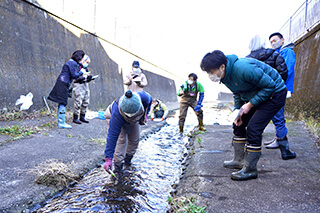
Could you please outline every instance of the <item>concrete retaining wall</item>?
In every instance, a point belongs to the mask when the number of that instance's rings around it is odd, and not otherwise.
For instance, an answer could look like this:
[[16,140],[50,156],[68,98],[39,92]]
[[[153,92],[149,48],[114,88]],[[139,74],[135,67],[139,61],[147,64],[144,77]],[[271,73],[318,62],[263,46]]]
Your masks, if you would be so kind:
[[304,36],[295,42],[295,46],[294,50],[296,54],[295,74],[294,93],[292,97],[287,102],[287,108],[296,115],[300,115],[303,114],[307,116],[311,116],[319,119],[320,115],[320,110],[319,106],[320,102],[320,48],[320,24],[319,24]]
[[[119,65],[116,57],[109,57],[116,51],[121,52],[121,50],[114,48],[105,48],[108,44],[95,36],[87,33],[80,29],[56,17],[51,16],[42,10],[37,8],[32,5],[20,0],[11,0],[9,1],[0,1],[0,49],[1,53],[0,58],[0,109],[6,108],[13,109],[16,101],[20,96],[32,92],[34,96],[33,101],[33,105],[29,110],[36,110],[45,107],[42,96],[48,96],[60,72],[63,65],[71,56],[74,51],[78,49],[82,49],[91,57],[92,61],[89,67],[92,73],[100,77],[90,84],[91,95],[89,108],[96,110],[105,107],[118,97],[124,93],[122,69]],[[174,80],[152,73],[151,71],[146,73],[150,85],[155,84],[151,87],[146,88],[147,91],[165,101],[177,100],[176,96],[170,97],[175,91]],[[134,58],[132,57],[126,65],[129,69]],[[50,106],[55,106],[56,104],[49,101]],[[68,105],[72,106],[72,101],[70,98]],[[160,88],[157,88],[158,85],[164,85]]]

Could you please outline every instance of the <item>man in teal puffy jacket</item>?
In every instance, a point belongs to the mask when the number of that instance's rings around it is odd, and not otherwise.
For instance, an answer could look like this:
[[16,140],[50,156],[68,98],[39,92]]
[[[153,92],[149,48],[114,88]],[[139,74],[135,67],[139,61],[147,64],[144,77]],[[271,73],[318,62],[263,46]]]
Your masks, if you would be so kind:
[[202,70],[207,72],[211,80],[215,82],[221,82],[227,86],[233,93],[235,106],[235,109],[239,109],[239,115],[235,120],[233,124],[233,131],[234,133],[233,142],[235,154],[233,161],[224,161],[224,167],[231,168],[241,169],[240,171],[231,173],[231,179],[236,180],[246,180],[258,177],[257,168],[257,163],[261,155],[261,150],[262,134],[265,128],[276,113],[284,106],[286,98],[287,90],[283,80],[278,72],[270,66],[258,60],[250,58],[243,58],[239,59],[236,55],[224,55],[224,53],[218,50],[206,54],[203,58],[200,66]]

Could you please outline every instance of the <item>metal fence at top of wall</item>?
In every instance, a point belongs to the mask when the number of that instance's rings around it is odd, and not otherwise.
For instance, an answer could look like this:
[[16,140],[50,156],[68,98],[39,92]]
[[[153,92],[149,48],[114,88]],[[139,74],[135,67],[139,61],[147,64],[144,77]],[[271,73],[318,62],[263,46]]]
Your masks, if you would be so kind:
[[320,0],[306,0],[298,9],[288,20],[280,29],[280,31],[283,35],[286,40],[292,42],[296,40],[307,32],[320,21]]

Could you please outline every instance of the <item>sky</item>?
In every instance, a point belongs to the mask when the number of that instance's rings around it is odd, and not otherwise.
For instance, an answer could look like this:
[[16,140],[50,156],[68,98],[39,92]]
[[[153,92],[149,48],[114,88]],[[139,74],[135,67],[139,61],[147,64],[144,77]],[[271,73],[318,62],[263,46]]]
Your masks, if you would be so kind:
[[112,33],[100,31],[106,36],[143,58],[186,79],[188,74],[192,72],[196,73],[199,77],[199,79],[209,91],[216,91],[231,92],[222,85],[210,82],[205,72],[200,69],[200,63],[203,56],[207,53],[217,49],[221,50],[226,54],[235,54],[242,58],[249,53],[248,45],[250,40],[255,34],[259,34],[267,39],[271,33],[278,31],[285,23],[304,2],[304,0],[201,0],[194,1],[182,0],[172,0],[156,1],[148,0],[124,1],[103,0],[108,7],[98,7],[97,14],[99,14],[99,10],[104,10],[108,15]]
[[223,1],[209,0],[188,1],[174,0],[155,1],[149,0],[123,1],[103,0],[98,0],[97,5],[104,3],[107,6],[97,6],[97,15],[104,14],[110,22],[106,23],[104,18],[98,19],[110,26],[100,29],[101,33],[110,39],[140,56],[168,70],[179,72],[193,72],[200,69],[199,64],[203,56],[208,52],[218,49],[222,50],[225,54],[236,54],[240,56],[244,56],[249,53],[248,47],[249,41],[254,34],[260,34],[266,38],[272,33],[278,31],[281,27],[299,7],[303,4],[304,0],[227,0]]
[[[217,49],[221,50],[226,54],[235,54],[242,58],[249,53],[248,45],[250,40],[255,34],[259,34],[267,39],[270,34],[279,30],[294,13],[306,0],[196,0],[163,0],[159,1],[153,0],[60,0],[51,1],[38,0],[41,5],[82,27],[129,51],[150,62],[178,76],[182,79],[187,79],[187,75],[193,72],[197,74],[202,82],[219,87],[216,83],[209,82],[205,72],[200,69],[200,63],[203,56],[207,53]],[[146,62],[140,61],[143,68]]]

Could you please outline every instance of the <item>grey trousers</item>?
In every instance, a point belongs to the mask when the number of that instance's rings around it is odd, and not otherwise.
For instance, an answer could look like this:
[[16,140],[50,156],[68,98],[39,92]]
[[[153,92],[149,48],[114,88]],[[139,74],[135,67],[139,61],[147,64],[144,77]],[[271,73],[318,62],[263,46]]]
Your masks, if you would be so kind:
[[139,143],[140,131],[140,126],[137,121],[136,123],[131,123],[130,125],[130,129],[129,133],[126,133],[126,126],[122,127],[121,132],[119,136],[115,150],[114,156],[114,160],[113,158],[115,164],[119,164],[122,163],[126,154],[129,155],[133,156],[135,153]]

